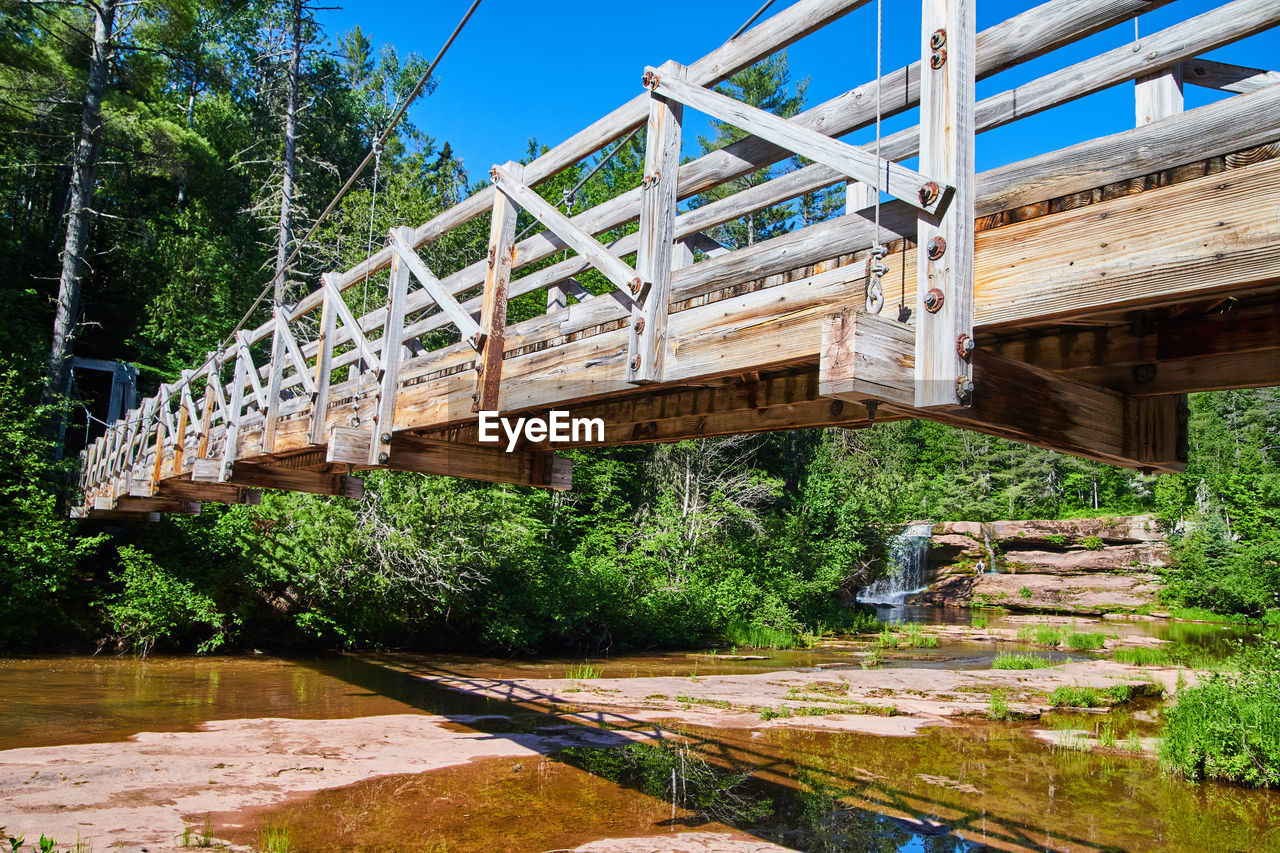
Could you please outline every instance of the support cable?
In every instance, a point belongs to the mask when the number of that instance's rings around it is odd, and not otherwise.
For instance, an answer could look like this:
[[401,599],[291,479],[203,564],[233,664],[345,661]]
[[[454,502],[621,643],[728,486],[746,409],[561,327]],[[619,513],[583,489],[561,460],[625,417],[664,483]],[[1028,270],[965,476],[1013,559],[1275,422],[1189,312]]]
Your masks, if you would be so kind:
[[876,112],[875,125],[877,170],[874,188],[875,194],[874,214],[875,234],[872,247],[865,307],[869,313],[879,314],[884,304],[882,278],[889,271],[883,260],[889,250],[880,242],[881,212],[881,196],[880,165],[882,161],[882,82],[883,0],[877,0],[876,11]]

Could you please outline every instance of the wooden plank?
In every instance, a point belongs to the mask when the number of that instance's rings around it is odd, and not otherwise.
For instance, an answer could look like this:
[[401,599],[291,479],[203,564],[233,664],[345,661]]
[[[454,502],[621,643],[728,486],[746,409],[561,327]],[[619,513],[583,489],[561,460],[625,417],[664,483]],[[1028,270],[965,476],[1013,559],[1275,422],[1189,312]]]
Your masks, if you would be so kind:
[[[481,334],[480,328],[469,312],[465,311],[434,274],[427,268],[411,245],[412,229],[400,227],[391,230],[392,248],[396,251],[391,265],[394,271],[397,261],[406,265],[441,310],[458,329],[463,339],[478,348]],[[400,309],[402,327],[404,310],[403,304]]]
[[1128,454],[1149,472],[1184,470],[1188,457],[1188,433],[1189,411],[1185,394],[1171,396],[1127,399],[1126,404]]
[[1139,78],[1135,83],[1135,94],[1136,126],[1145,126],[1182,112],[1184,108],[1183,87],[1183,65],[1179,63],[1157,73]]
[[[417,257],[406,241],[411,234],[410,228],[392,228],[391,237],[398,244],[402,244],[407,253],[399,253],[393,261],[388,284],[387,308],[382,339],[382,361],[372,426],[372,438],[367,449],[366,460],[369,465],[385,462],[390,448],[396,397],[400,379],[400,371],[404,348],[400,345],[404,337],[405,308],[412,262]],[[467,314],[466,318],[477,330],[474,334],[479,334],[478,327]],[[443,298],[457,308],[451,297],[445,294]]]
[[206,358],[209,368],[206,377],[206,385],[205,392],[202,402],[202,411],[200,416],[196,454],[197,458],[205,458],[208,454],[215,400],[218,394],[218,375],[221,368],[222,352],[209,353]]
[[223,483],[223,467],[221,459],[214,457],[199,457],[194,461],[191,476],[193,482],[202,483]]
[[244,414],[245,405],[244,396],[246,373],[252,369],[252,363],[247,358],[247,346],[244,341],[246,334],[242,331],[236,334],[240,347],[235,360],[232,382],[229,389],[225,420],[222,455],[217,479],[224,482],[229,479],[233,465],[237,459],[239,430]]
[[380,362],[375,350],[371,346],[363,332],[360,324],[352,314],[336,285],[334,276],[321,276],[325,290],[331,297],[328,303],[342,323],[346,338],[354,342],[359,353],[369,370],[377,371],[380,367]]
[[[823,164],[857,180],[874,185],[879,180],[885,192],[927,213],[935,213],[946,207],[948,191],[945,183],[927,171],[922,174],[893,162],[880,160],[869,152],[706,88],[690,84],[672,75],[664,75],[650,66],[645,73],[645,83],[652,91],[755,135],[789,151]],[[970,54],[968,69],[972,69],[972,54]]]
[[[249,336],[247,332],[241,331],[236,334],[238,344],[237,359],[244,359],[242,382],[247,379],[249,387],[258,406],[260,411],[266,412],[267,406],[267,396],[259,375],[259,371],[253,359],[250,348]],[[241,403],[245,403],[242,396]]]
[[[331,304],[335,298],[341,299],[340,295],[335,297],[337,289],[331,282],[326,281],[323,286],[325,298],[323,303],[319,337],[317,343],[316,369],[314,384],[316,389],[313,401],[309,436],[311,444],[321,445],[326,443],[325,426],[329,398],[337,313]],[[326,272],[322,278],[332,275]]]
[[956,188],[952,200],[940,217],[920,216],[917,244],[926,250],[917,252],[917,281],[922,283],[915,298],[915,407],[924,409],[970,404],[973,386],[972,369],[964,347],[974,340],[974,251],[975,171],[974,66],[976,21],[975,0],[923,0],[922,63],[930,65],[921,86],[920,164],[922,172]]
[[325,463],[343,463],[360,465],[377,464],[369,461],[372,452],[377,452],[378,446],[373,440],[373,431],[348,427],[335,426],[330,430]]
[[199,515],[201,507],[199,502],[177,498],[163,498],[123,496],[116,502],[115,511],[133,513],[149,513],[154,512]]
[[870,400],[910,407],[915,403],[914,363],[915,355],[915,336],[908,325],[867,313],[846,309],[823,318],[818,379],[821,396],[864,405]]
[[306,359],[298,345],[295,337],[286,320],[282,316],[281,323],[281,332],[289,358],[293,365],[298,379],[303,385],[305,392],[309,394],[314,394],[316,389],[311,373],[306,363]]
[[[518,213],[515,201],[503,191],[495,196],[491,220],[487,272],[482,296],[481,315],[482,350],[479,359],[473,411],[498,411],[503,367],[508,290],[515,259],[515,230]],[[519,184],[523,177],[523,167],[509,161],[502,170],[508,189]]]
[[159,483],[159,492],[162,496],[202,502],[211,502],[235,505],[259,505],[261,501],[261,491],[222,483],[210,483],[181,480],[166,480]]
[[[671,291],[677,196],[677,178],[680,160],[683,110],[680,104],[655,93],[651,98],[650,116],[646,131],[646,149],[643,170],[644,191],[639,226],[640,240],[637,257],[637,275],[647,284],[640,302],[632,307],[626,374],[627,382],[642,383],[662,381],[667,335],[667,322]],[[668,78],[682,78],[686,70],[677,63],[667,62],[658,72]]]
[[622,292],[635,298],[641,295],[645,282],[636,271],[602,245],[590,234],[582,230],[566,216],[513,175],[512,168],[518,164],[509,163],[504,166],[494,166],[491,175],[500,193],[525,210],[554,233],[572,249],[584,257]]
[[847,181],[845,189],[845,214],[850,214],[874,207],[880,195],[873,186],[857,181]]
[[1199,57],[1183,62],[1183,76],[1185,82],[1204,87],[1240,94],[1255,91],[1280,82],[1280,72],[1246,67]]
[[1162,396],[1221,390],[1266,387],[1280,385],[1280,346],[1268,350],[1240,352],[1154,362],[1143,366],[1145,370],[1137,371],[1131,366],[1101,366],[1068,374],[1078,379],[1122,391],[1133,397]]

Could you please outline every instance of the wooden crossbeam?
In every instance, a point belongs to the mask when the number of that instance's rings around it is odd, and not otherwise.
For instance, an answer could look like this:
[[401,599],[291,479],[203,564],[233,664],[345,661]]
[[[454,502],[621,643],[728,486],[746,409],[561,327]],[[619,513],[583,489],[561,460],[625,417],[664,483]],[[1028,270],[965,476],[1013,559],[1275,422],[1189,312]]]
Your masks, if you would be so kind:
[[393,441],[389,460],[384,466],[396,470],[558,490],[569,490],[572,485],[572,460],[543,451],[517,450],[508,453],[504,449],[398,435]]
[[158,485],[158,494],[162,497],[174,498],[194,501],[230,504],[257,505],[261,503],[261,491],[229,484],[197,482],[178,478],[162,480]]
[[361,325],[352,314],[335,282],[333,275],[322,276],[323,286],[329,299],[328,303],[341,321],[348,336],[355,344],[362,358],[370,370],[379,370],[380,361],[376,352],[363,333]]
[[266,394],[266,405],[261,407],[264,415],[264,427],[261,445],[263,453],[268,454],[273,452],[282,391],[282,386],[287,350],[286,342],[287,328],[280,305],[276,304],[273,308],[274,329],[273,333]]
[[148,513],[155,512],[194,515],[200,515],[201,506],[199,502],[185,499],[161,497],[157,498],[147,497],[121,496],[112,508],[115,512],[130,513]]
[[274,467],[264,464],[237,461],[227,482],[233,485],[302,492],[359,499],[363,497],[364,488],[362,479],[344,474]]
[[[441,310],[458,329],[464,341],[479,349],[482,337],[481,329],[470,313],[461,307],[454,296],[448,292],[440,281],[423,262],[411,245],[412,228],[395,228],[390,231],[391,245],[395,252],[393,267],[398,259],[407,266]],[[383,350],[386,345],[384,338]]]
[[[626,375],[627,382],[642,383],[661,381],[663,375],[673,264],[677,194],[677,180],[680,158],[683,109],[679,103],[655,93],[651,98],[650,118],[647,126],[643,181],[644,188],[639,225],[640,242],[637,257],[637,276],[649,285],[638,303],[632,306]],[[670,78],[683,78],[685,67],[673,62],[662,65],[660,74]]]
[[927,213],[937,213],[947,207],[951,187],[934,178],[880,158],[869,152],[708,89],[688,83],[671,74],[664,75],[658,69],[647,67],[644,76],[645,85],[653,91],[748,132],[793,152],[834,169],[854,179],[873,185],[879,184],[889,194]]
[[1200,57],[1183,62],[1182,73],[1184,82],[1212,89],[1241,94],[1254,91],[1280,82],[1280,72],[1241,66]]
[[[393,260],[388,285],[387,308],[382,338],[381,371],[373,416],[371,439],[366,461],[370,464],[384,462],[390,448],[403,350],[402,343],[409,281],[417,256],[408,245],[409,228],[394,228],[391,232],[391,240],[407,249],[407,254],[399,252]],[[420,265],[427,278],[433,278],[424,266]],[[452,298],[444,294],[445,299],[452,302]],[[425,282],[422,274],[414,272]]]
[[644,288],[648,285],[637,272],[539,195],[514,177],[511,170],[513,164],[509,163],[504,166],[494,166],[491,175],[500,193],[527,211],[575,251],[584,257],[621,291],[634,299],[642,296]]

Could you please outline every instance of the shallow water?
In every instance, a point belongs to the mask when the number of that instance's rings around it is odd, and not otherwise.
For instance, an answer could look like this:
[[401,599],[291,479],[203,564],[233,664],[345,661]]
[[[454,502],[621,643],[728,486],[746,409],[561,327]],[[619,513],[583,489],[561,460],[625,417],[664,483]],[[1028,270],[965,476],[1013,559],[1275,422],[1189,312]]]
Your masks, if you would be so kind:
[[[699,830],[738,831],[800,850],[902,851],[1051,850],[1074,851],[1280,851],[1280,795],[1211,784],[1195,785],[1161,775],[1156,762],[1117,750],[1100,754],[1055,749],[1033,735],[1034,728],[1094,727],[1109,719],[1123,747],[1127,733],[1155,735],[1153,723],[1122,712],[1014,724],[971,723],[927,730],[917,738],[889,738],[788,728],[726,730],[676,726],[680,771],[673,803],[664,754],[641,752],[636,761],[619,763],[617,750],[582,750],[521,760],[495,758],[417,775],[386,776],[257,811],[211,816],[222,838],[252,844],[263,825],[287,826],[295,851],[432,850],[464,851],[553,850],[607,838]],[[120,740],[142,731],[192,731],[205,721],[257,717],[346,718],[389,714],[439,714],[456,718],[448,725],[500,737],[563,722],[545,709],[482,698],[415,678],[416,673],[467,679],[564,677],[577,660],[553,659],[514,661],[457,655],[430,656],[392,653],[290,661],[265,656],[210,658],[47,658],[0,660],[0,749]],[[852,647],[762,654],[764,660],[724,660],[691,653],[641,654],[591,662],[607,677],[690,675],[859,665],[858,649]],[[1104,621],[1105,631],[1142,634],[1218,651],[1241,633],[1239,627]],[[960,641],[934,649],[893,651],[883,665],[960,668],[988,667],[993,645]],[[736,767],[748,779],[740,784],[716,787]],[[1027,617],[1005,617],[1005,628],[1027,623]],[[699,783],[694,766],[715,770]]]

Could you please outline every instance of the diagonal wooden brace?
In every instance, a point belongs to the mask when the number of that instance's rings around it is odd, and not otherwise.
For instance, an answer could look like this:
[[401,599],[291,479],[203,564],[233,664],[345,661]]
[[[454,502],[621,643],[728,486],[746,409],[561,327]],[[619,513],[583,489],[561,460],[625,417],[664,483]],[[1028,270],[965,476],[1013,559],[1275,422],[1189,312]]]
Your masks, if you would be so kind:
[[494,166],[490,174],[501,194],[527,211],[576,252],[585,258],[622,292],[633,299],[639,299],[648,285],[638,273],[588,233],[584,231],[561,212],[514,176],[509,162],[506,166]]
[[[480,348],[483,335],[479,325],[467,310],[463,308],[425,264],[413,248],[410,241],[413,229],[397,229],[391,229],[391,245],[394,252],[393,265],[397,257],[420,282],[424,289],[459,330],[463,339],[476,349]],[[383,348],[385,354],[386,347],[385,338]]]
[[648,66],[644,79],[651,91],[704,113],[871,186],[879,186],[891,195],[924,212],[934,214],[945,208],[948,202],[951,188],[925,175],[893,162],[879,158],[874,154],[703,87],[688,83],[676,76]]

